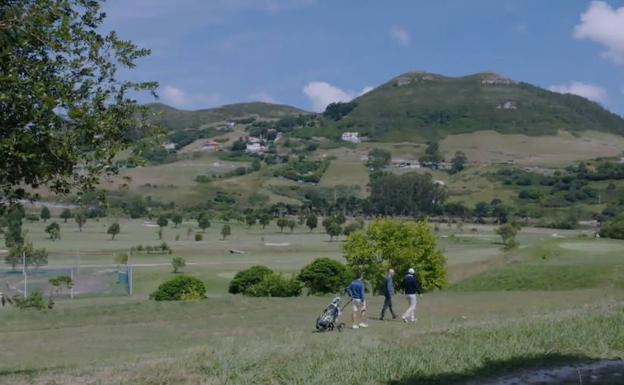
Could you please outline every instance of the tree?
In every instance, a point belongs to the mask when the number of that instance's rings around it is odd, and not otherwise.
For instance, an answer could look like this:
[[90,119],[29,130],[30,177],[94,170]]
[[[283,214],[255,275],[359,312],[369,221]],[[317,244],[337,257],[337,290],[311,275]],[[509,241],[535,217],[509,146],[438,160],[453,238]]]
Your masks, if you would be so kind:
[[451,173],[457,173],[462,171],[465,167],[465,165],[467,161],[467,157],[464,152],[460,151],[457,151],[451,161]]
[[223,240],[225,240],[227,236],[231,235],[231,228],[229,224],[224,224],[221,230],[221,234],[223,238]]
[[198,222],[198,226],[203,230],[201,231],[205,232],[205,230],[211,226],[211,223],[208,215],[204,213],[199,217]]
[[520,228],[517,224],[511,223],[505,223],[496,229],[496,233],[501,237],[506,249],[510,249],[516,247],[517,245],[515,238]]
[[245,216],[245,222],[249,227],[250,228],[254,225],[255,225],[257,221],[257,217],[255,213],[251,212]]
[[60,239],[60,227],[58,223],[56,222],[52,222],[52,223],[47,226],[46,225],[45,232],[49,234],[50,239],[53,240]]
[[195,234],[194,233],[193,227],[189,225],[186,230],[186,238],[187,240],[190,239],[191,235]]
[[116,235],[120,233],[120,227],[119,223],[116,222],[112,224],[108,227],[107,233],[111,235],[113,237],[110,239],[114,240]]
[[171,262],[173,270],[173,273],[178,273],[178,271],[186,266],[186,262],[184,258],[180,257],[174,257]]
[[21,246],[24,241],[24,237],[22,231],[22,220],[24,216],[23,208],[17,206],[11,208],[8,213],[6,218],[7,226],[7,230],[5,234],[5,243],[7,247]]
[[279,217],[276,223],[278,227],[279,227],[281,232],[283,232],[283,229],[288,226],[288,221],[286,218],[282,217],[280,219]]
[[259,158],[254,158],[254,159],[251,164],[251,170],[254,171],[259,171],[261,168],[261,162]]
[[66,208],[61,212],[60,217],[62,219],[64,219],[64,223],[67,223],[67,220],[70,218],[72,218],[72,214],[70,209]]
[[79,231],[82,232],[82,228],[86,222],[87,220],[87,216],[85,212],[84,211],[80,211],[75,214],[74,218],[79,227]]
[[161,229],[167,226],[168,224],[168,220],[166,216],[161,214],[157,220],[157,224]]
[[172,222],[174,223],[174,227],[177,228],[183,221],[183,216],[179,213],[174,213],[172,217]]
[[306,228],[307,226],[310,230],[311,233],[317,226],[318,224],[318,219],[316,215],[314,214],[310,214],[306,219]]
[[40,215],[41,218],[46,224],[47,220],[51,218],[51,213],[48,207],[47,206],[43,206],[41,210]]
[[444,159],[439,149],[439,145],[437,141],[431,141],[430,143],[429,141],[425,150],[425,154],[418,160],[425,165],[429,166],[433,169],[437,169],[439,167],[439,163],[443,161]]
[[333,221],[331,222],[330,222],[326,228],[327,233],[330,237],[330,241],[334,241],[333,240],[334,237],[338,237],[342,232],[342,228],[341,227],[337,222]]
[[323,116],[331,119],[337,121],[343,117],[349,114],[353,109],[357,107],[357,102],[333,102],[328,105],[323,113]]
[[266,213],[263,213],[259,215],[259,222],[262,226],[263,231],[264,230],[266,226],[270,224],[271,219],[270,215]]
[[[361,231],[351,234],[347,239],[344,245],[344,254],[349,266],[355,271],[365,272],[367,278],[377,289],[381,285],[385,272],[391,267],[400,274],[406,273],[409,268],[414,268],[417,272],[422,287],[426,291],[444,287],[447,283],[445,258],[438,248],[436,239],[427,222],[423,221],[414,222],[389,219],[378,219],[371,223],[365,232]],[[398,287],[402,286],[399,279],[394,282]]]
[[13,246],[9,251],[9,254],[5,257],[5,261],[12,266],[13,271],[15,271],[15,267],[25,262],[26,267],[33,266],[37,267],[48,264],[48,253],[46,249],[35,249],[30,241],[22,244]]
[[346,266],[338,261],[328,258],[318,258],[302,269],[297,278],[300,281],[306,286],[311,294],[340,293],[348,284],[352,275]]
[[136,60],[149,54],[149,50],[140,49],[130,42],[120,39],[113,30],[105,35],[100,33],[106,15],[100,9],[101,1],[65,0],[22,0],[2,2],[0,28],[0,88],[2,92],[2,107],[0,111],[0,126],[3,132],[0,138],[2,153],[0,160],[0,184],[4,203],[32,197],[32,191],[39,187],[46,187],[54,193],[66,193],[74,188],[87,191],[97,185],[100,174],[114,171],[115,154],[129,146],[152,126],[146,118],[149,110],[129,97],[131,92],[157,89],[157,83],[121,81],[116,77],[119,67],[132,69]]
[[379,148],[375,148],[369,152],[368,156],[367,167],[373,171],[380,171],[390,163],[392,156],[390,152]]
[[127,265],[128,263],[129,258],[128,254],[122,253],[120,254],[116,254],[114,257],[114,262],[116,263],[117,267],[118,268],[123,265]]
[[600,228],[599,234],[601,237],[617,239],[624,239],[624,215],[617,216],[613,221],[607,223]]
[[294,220],[288,220],[287,223],[287,228],[288,226],[292,234],[293,230],[294,232],[294,228],[298,225],[297,224]]

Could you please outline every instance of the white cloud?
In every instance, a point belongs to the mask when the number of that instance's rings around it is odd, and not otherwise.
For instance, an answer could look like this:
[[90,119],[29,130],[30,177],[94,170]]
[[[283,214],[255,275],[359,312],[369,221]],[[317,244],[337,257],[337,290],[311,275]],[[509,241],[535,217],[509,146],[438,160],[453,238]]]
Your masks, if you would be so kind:
[[581,22],[575,28],[574,33],[574,37],[580,40],[587,39],[603,45],[607,50],[601,54],[603,57],[612,61],[618,64],[624,64],[624,6],[614,9],[610,5],[603,1],[593,1],[585,13],[581,14]]
[[411,42],[411,37],[408,31],[404,28],[400,26],[393,26],[390,30],[390,35],[393,40],[399,45],[402,46],[409,46]]
[[216,105],[220,100],[220,96],[216,94],[209,95],[199,94],[191,94],[179,88],[169,85],[165,85],[160,92],[160,96],[165,103],[179,108],[204,108]]
[[574,81],[567,84],[549,86],[549,90],[560,93],[567,94],[571,94],[578,95],[597,102],[603,102],[607,100],[608,96],[607,91],[603,88],[599,86],[582,82]]
[[187,95],[184,91],[178,88],[171,86],[165,86],[161,93],[162,98],[165,102],[174,106],[185,106],[190,104],[190,100]]
[[255,101],[258,101],[266,103],[276,103],[275,99],[265,91],[262,91],[257,93],[251,94],[250,93],[249,98]]
[[358,96],[360,96],[372,90],[374,88],[366,85],[359,93],[349,90],[343,90],[335,86],[323,81],[311,81],[303,89],[303,93],[308,97],[312,104],[312,110],[319,112],[324,110],[328,104],[335,102],[348,102]]

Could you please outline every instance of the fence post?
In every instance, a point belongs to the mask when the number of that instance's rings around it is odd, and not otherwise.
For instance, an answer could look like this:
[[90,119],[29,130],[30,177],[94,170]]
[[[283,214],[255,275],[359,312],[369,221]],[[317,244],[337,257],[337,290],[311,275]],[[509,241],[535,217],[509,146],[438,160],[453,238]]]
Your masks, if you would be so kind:
[[23,268],[24,286],[24,298],[28,298],[27,281],[26,260],[25,251],[23,251],[23,256],[22,254],[23,260]]
[[129,296],[132,296],[133,292],[133,268],[132,263],[128,263],[127,268],[128,289],[128,292]]

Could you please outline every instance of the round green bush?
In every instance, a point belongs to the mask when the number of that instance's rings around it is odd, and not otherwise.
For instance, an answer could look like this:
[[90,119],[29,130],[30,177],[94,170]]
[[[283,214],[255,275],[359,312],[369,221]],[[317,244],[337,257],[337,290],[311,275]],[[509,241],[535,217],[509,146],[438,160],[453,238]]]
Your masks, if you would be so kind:
[[260,282],[249,287],[244,293],[244,295],[255,297],[293,297],[301,295],[302,287],[301,283],[297,280],[293,278],[288,278],[280,274],[272,273],[271,274],[265,275]]
[[257,265],[241,271],[236,274],[230,283],[229,289],[229,293],[234,294],[244,293],[247,289],[253,285],[260,283],[265,276],[272,274],[272,270],[265,266]]
[[343,264],[338,261],[328,258],[318,258],[310,264],[304,267],[299,274],[298,278],[308,289],[311,294],[316,294],[339,293],[347,286],[351,278],[350,270]]
[[624,239],[624,216],[621,216],[606,224],[601,227],[599,234],[601,237],[617,239]]
[[156,291],[151,294],[149,298],[159,301],[196,300],[206,298],[206,289],[204,283],[197,278],[185,275],[179,275],[161,284]]

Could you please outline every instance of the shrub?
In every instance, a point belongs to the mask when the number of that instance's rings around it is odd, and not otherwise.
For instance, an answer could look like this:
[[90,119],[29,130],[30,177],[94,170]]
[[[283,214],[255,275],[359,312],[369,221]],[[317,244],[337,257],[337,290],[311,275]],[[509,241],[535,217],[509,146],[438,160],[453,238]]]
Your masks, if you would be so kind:
[[248,269],[240,271],[234,277],[230,283],[228,291],[232,294],[244,293],[247,289],[253,285],[258,284],[266,276],[272,274],[272,270],[267,267],[263,266],[253,266]]
[[173,273],[176,273],[181,269],[186,266],[186,262],[184,258],[180,257],[174,257],[171,262],[173,270]]
[[620,216],[614,220],[602,226],[600,230],[599,235],[602,237],[617,239],[624,239],[624,216]]
[[343,264],[338,261],[328,258],[318,258],[310,264],[304,267],[299,274],[298,278],[308,289],[311,294],[339,293],[347,286],[350,280],[351,276],[349,269]]
[[16,306],[20,309],[26,309],[33,308],[37,310],[44,310],[46,306],[43,295],[40,290],[34,290],[28,298],[18,297],[14,297],[13,300]]
[[159,301],[195,300],[205,298],[206,289],[204,283],[197,278],[185,275],[179,275],[161,284],[156,291],[150,294],[150,298]]
[[196,233],[195,236],[195,241],[197,241],[198,242],[203,240],[203,235],[199,233]]
[[302,287],[301,283],[296,278],[289,278],[277,273],[270,273],[272,274],[265,275],[260,282],[253,285],[244,291],[244,295],[255,297],[293,297],[301,295]]

